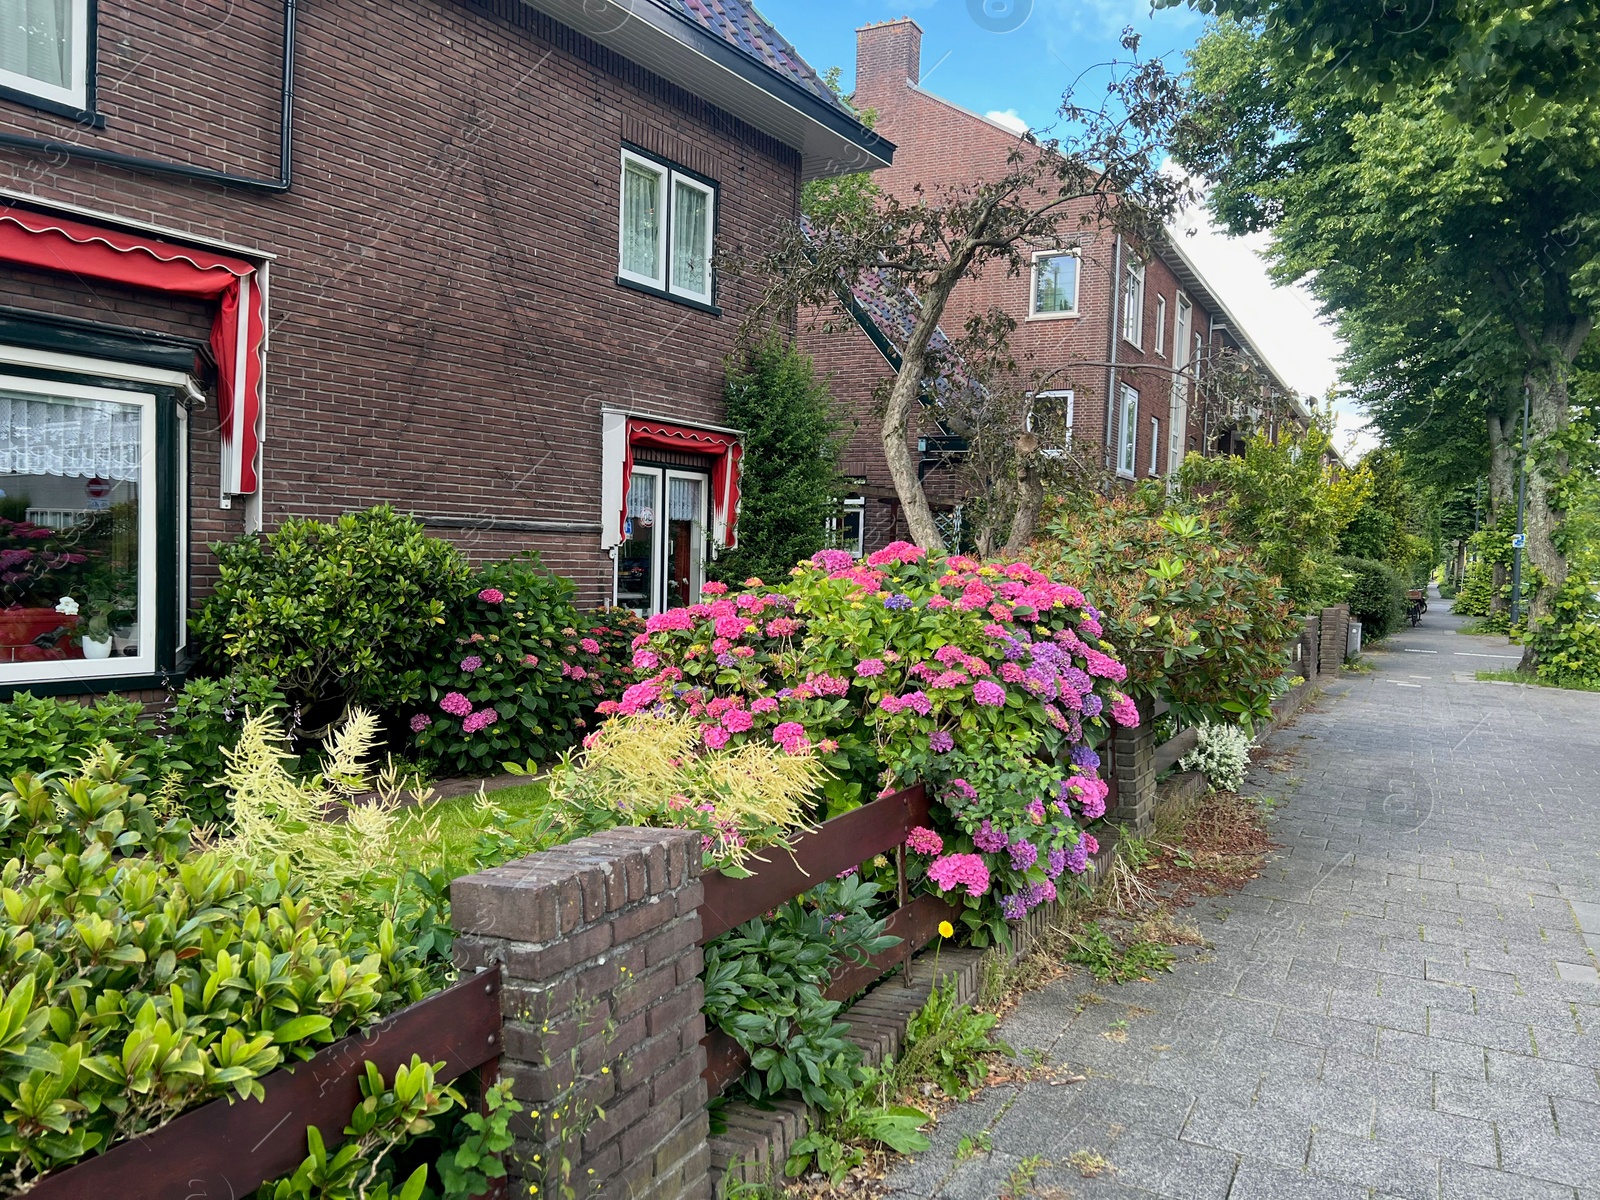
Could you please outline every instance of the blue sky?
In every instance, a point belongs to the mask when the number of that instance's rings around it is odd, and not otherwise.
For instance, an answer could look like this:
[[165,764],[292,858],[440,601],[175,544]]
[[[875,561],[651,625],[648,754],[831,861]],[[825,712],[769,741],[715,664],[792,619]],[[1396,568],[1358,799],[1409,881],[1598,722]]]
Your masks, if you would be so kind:
[[[846,84],[853,80],[856,27],[908,15],[923,28],[922,83],[929,89],[973,111],[1002,119],[1013,117],[1036,129],[1051,126],[1067,85],[1080,78],[1078,100],[1092,104],[1103,91],[1108,73],[1097,65],[1127,57],[1118,44],[1124,26],[1142,35],[1141,56],[1161,55],[1175,72],[1184,69],[1183,53],[1202,34],[1206,20],[1186,7],[1151,12],[1149,0],[757,0],[758,7],[818,71],[841,66]],[[1202,211],[1189,211],[1173,223],[1205,276],[1287,382],[1303,395],[1324,398],[1335,379],[1340,346],[1330,327],[1317,314],[1315,300],[1302,288],[1278,288],[1269,281],[1259,255],[1266,245],[1265,236],[1231,240],[1212,227]],[[1370,435],[1358,432],[1365,419],[1346,404],[1338,404],[1336,441],[1343,449],[1353,437],[1357,454],[1373,444]]]
[[1093,66],[1124,55],[1119,46],[1120,31],[1129,24],[1144,38],[1140,53],[1164,55],[1175,71],[1182,68],[1182,53],[1200,34],[1204,20],[1186,7],[1151,12],[1148,0],[758,0],[758,7],[819,71],[835,65],[843,67],[846,82],[853,77],[856,26],[910,15],[923,29],[922,73],[925,86],[979,113],[1012,111],[1036,128],[1050,125],[1067,84],[1088,69],[1079,95],[1093,98],[1101,93],[1107,75]]

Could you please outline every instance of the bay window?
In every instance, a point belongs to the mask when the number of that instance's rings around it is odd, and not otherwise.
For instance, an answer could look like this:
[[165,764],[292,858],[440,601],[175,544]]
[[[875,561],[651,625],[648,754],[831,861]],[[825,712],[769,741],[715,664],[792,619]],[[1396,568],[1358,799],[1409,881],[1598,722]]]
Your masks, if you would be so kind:
[[716,198],[715,184],[672,165],[627,148],[623,149],[619,221],[618,282],[708,307],[713,304],[714,281],[712,264]]
[[93,10],[92,0],[0,0],[0,88],[28,101],[42,101],[51,106],[79,113],[87,109]]
[[[182,606],[188,585],[180,510],[185,508],[187,424],[180,373],[96,362],[85,372],[54,370],[70,357],[0,350],[0,689],[42,685],[45,691],[82,690],[88,680],[129,684],[171,668],[183,640]],[[48,366],[30,370],[30,360]]]

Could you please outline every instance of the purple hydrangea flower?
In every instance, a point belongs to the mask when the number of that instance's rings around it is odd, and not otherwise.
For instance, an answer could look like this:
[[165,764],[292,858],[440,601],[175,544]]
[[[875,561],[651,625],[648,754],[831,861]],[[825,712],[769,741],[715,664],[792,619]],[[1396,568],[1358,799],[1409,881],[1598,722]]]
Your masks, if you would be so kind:
[[954,747],[954,738],[947,730],[936,730],[930,735],[929,740],[930,749],[938,753],[945,753],[951,751]]
[[1038,857],[1038,849],[1031,843],[1023,838],[1009,844],[1009,851],[1013,868],[1018,871],[1025,871],[1034,865]]
[[461,660],[460,669],[465,673],[471,673],[481,668],[483,664],[483,660],[480,656],[474,655],[469,655]]
[[1095,750],[1087,746],[1080,745],[1074,747],[1071,753],[1071,761],[1073,765],[1093,771],[1098,770],[1101,765],[1101,758]]
[[1047,876],[1052,879],[1059,877],[1066,868],[1068,859],[1068,850],[1058,848],[1048,851],[1046,871]]
[[913,607],[913,601],[908,595],[896,593],[885,598],[883,602],[885,608],[893,610],[904,610]]
[[980,828],[973,836],[974,845],[980,850],[987,852],[998,852],[1007,848],[1009,840],[1005,832],[994,828],[988,819],[984,819]]
[[999,685],[987,680],[981,680],[973,686],[973,700],[981,706],[996,707],[1004,706],[1006,699],[1005,690]]
[[1103,701],[1097,694],[1091,693],[1083,697],[1083,712],[1085,717],[1097,717],[1103,708]]
[[1021,920],[1027,913],[1027,902],[1024,896],[1018,895],[1007,895],[1002,898],[1001,902],[1002,912],[1005,919],[1015,921]]

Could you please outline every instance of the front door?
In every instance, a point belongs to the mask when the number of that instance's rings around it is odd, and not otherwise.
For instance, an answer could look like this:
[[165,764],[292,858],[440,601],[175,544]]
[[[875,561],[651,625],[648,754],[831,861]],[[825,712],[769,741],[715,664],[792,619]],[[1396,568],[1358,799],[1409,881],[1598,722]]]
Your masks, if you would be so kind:
[[702,474],[665,468],[636,466],[630,475],[623,540],[617,552],[614,602],[644,616],[697,602],[704,579],[708,478]]

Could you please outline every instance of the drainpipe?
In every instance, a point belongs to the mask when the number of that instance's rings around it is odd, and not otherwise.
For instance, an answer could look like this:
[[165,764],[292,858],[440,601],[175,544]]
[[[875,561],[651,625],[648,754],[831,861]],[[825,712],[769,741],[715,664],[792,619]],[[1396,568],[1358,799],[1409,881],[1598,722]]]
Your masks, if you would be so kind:
[[282,193],[290,190],[292,170],[292,116],[294,92],[294,68],[296,37],[296,0],[285,0],[284,16],[279,173],[274,179],[246,176],[159,159],[145,158],[74,144],[0,132],[0,146],[46,155],[54,158],[98,163],[147,174],[177,177],[189,180],[269,193]]
[[1104,434],[1103,465],[1108,471],[1112,465],[1112,425],[1117,377],[1117,355],[1119,326],[1122,302],[1121,287],[1121,275],[1123,243],[1120,233],[1116,237],[1110,295],[1111,299],[1108,326],[1109,331],[1107,361],[1108,367]]

